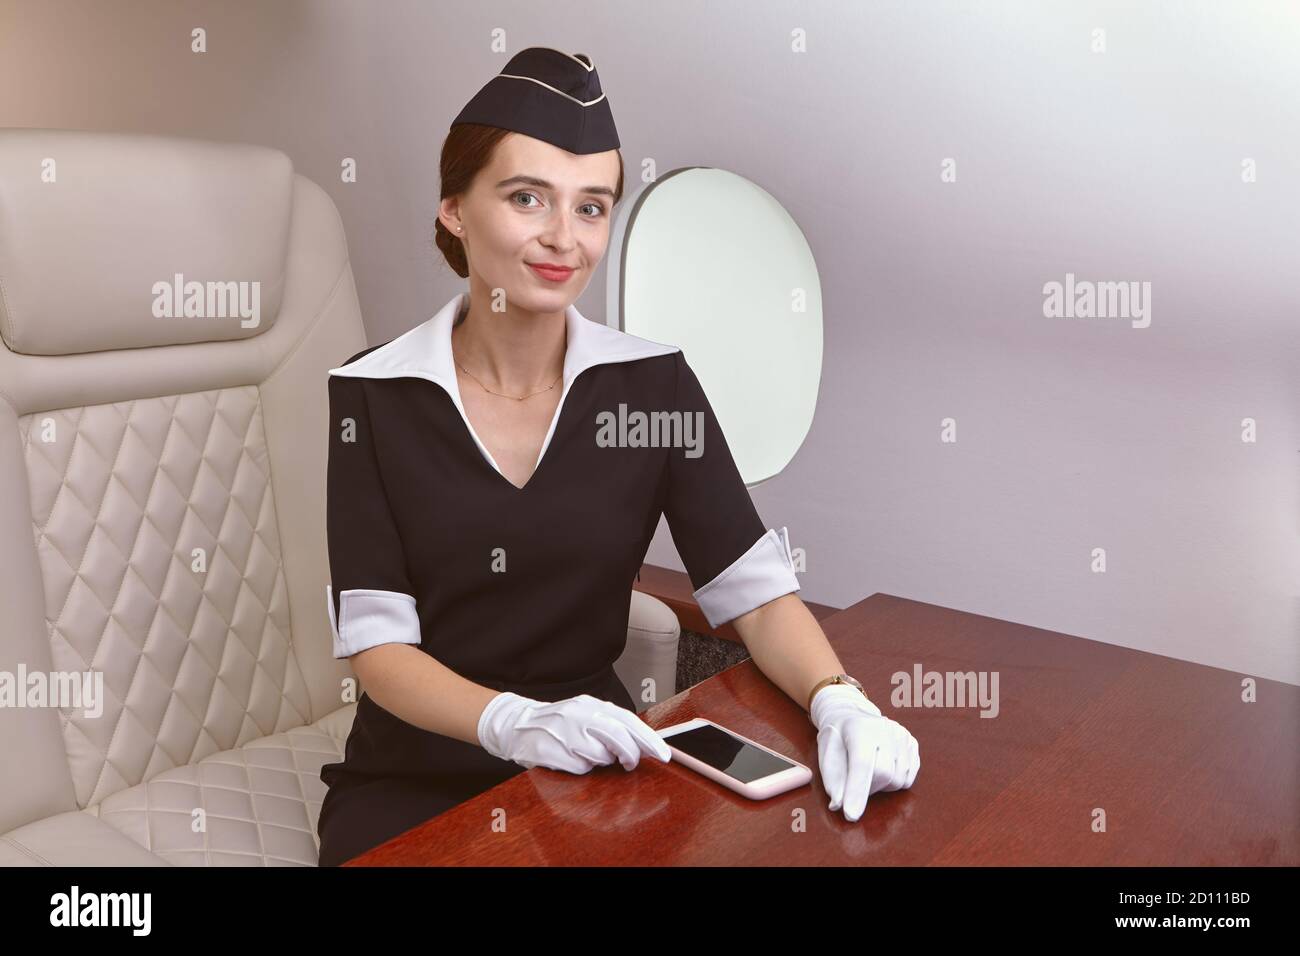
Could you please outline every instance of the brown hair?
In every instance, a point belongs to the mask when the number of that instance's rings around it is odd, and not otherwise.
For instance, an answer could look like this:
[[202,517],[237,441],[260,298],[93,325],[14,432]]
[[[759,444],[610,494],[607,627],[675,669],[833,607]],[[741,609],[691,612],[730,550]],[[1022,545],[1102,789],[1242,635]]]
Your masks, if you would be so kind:
[[[440,156],[441,199],[461,194],[468,190],[475,176],[490,163],[497,144],[511,131],[501,128],[469,123],[453,125],[444,142]],[[464,279],[470,274],[465,249],[459,237],[446,228],[441,219],[436,219],[434,243],[455,272]],[[614,200],[615,205],[622,197],[624,181],[622,157],[619,151],[619,171]]]

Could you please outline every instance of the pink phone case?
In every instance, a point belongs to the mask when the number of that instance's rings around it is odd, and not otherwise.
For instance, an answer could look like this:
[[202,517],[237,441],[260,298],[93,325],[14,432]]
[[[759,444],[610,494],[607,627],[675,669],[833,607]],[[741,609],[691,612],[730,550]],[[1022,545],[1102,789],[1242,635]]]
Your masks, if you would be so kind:
[[[812,772],[808,767],[791,758],[705,718],[699,717],[658,730],[658,734],[666,741],[672,751],[673,761],[681,764],[741,795],[754,800],[762,800],[810,783],[812,779]],[[743,782],[676,748],[673,744],[672,735],[706,725],[710,725],[740,741],[789,762],[792,766],[748,783]]]

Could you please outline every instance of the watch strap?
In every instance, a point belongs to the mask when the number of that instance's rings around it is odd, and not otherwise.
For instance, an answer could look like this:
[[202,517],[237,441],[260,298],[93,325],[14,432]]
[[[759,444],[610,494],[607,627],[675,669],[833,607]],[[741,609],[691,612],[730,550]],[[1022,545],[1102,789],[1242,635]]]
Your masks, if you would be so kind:
[[820,680],[812,689],[809,695],[806,709],[811,713],[813,699],[821,689],[832,684],[843,684],[849,686],[855,687],[866,697],[865,691],[859,686],[845,679],[850,676],[846,674],[835,674]]

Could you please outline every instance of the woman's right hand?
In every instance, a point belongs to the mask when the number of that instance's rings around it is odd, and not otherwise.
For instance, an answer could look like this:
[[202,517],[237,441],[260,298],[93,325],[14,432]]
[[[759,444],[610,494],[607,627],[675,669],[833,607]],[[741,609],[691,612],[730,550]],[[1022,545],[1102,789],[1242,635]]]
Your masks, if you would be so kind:
[[596,766],[620,762],[626,770],[635,769],[643,753],[668,763],[672,753],[662,738],[632,712],[613,703],[585,694],[549,703],[504,691],[488,702],[478,722],[478,737],[485,750],[498,758],[510,760],[527,768],[539,766],[583,775]]

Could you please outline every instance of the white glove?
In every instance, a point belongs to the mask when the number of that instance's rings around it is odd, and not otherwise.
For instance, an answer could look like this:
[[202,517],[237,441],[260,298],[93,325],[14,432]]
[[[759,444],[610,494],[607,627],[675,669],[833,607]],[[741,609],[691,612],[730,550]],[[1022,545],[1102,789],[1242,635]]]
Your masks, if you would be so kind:
[[595,766],[610,764],[617,760],[629,771],[636,767],[643,752],[668,763],[672,754],[664,740],[632,712],[611,702],[583,694],[555,702],[543,702],[506,691],[500,693],[487,704],[478,722],[478,736],[483,749],[501,759],[510,760],[527,768],[539,766],[583,775]]
[[843,807],[845,818],[855,823],[864,812],[869,795],[878,791],[905,789],[911,786],[920,766],[918,742],[902,725],[884,716],[861,692],[851,685],[831,684],[818,691],[811,704],[810,719],[818,729],[818,755],[823,784],[830,797],[829,809],[834,811]]

